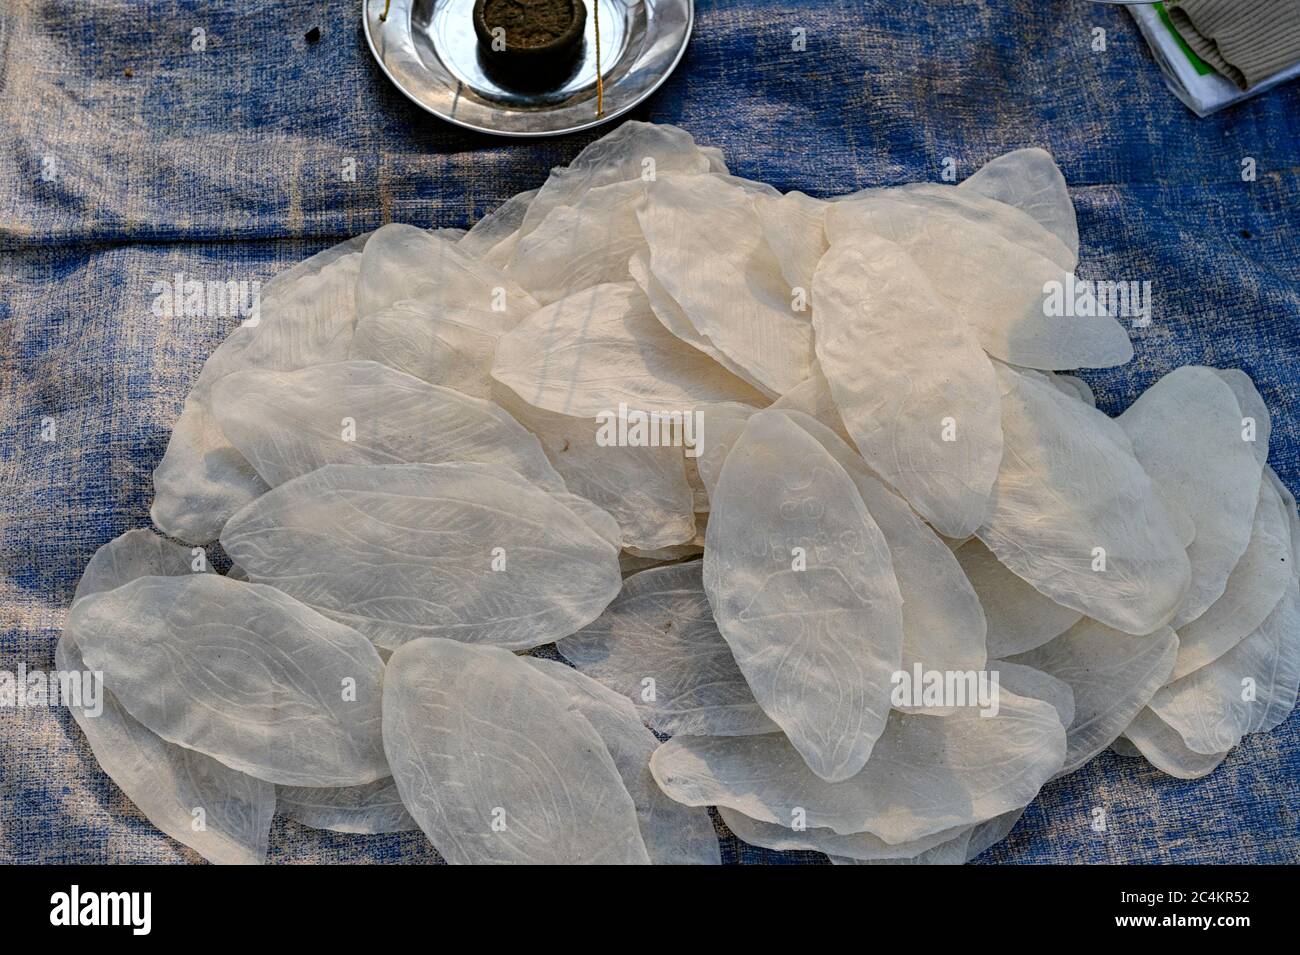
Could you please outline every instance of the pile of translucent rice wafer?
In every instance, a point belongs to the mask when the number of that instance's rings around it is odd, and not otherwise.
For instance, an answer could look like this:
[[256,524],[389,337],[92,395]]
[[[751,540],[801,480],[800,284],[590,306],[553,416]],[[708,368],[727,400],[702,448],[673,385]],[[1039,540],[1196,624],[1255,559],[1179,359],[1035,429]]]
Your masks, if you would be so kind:
[[257,317],[236,327],[202,367],[155,474],[154,524],[104,545],[86,568],[57,651],[59,668],[103,673],[104,712],[73,709],[99,764],[158,828],[214,862],[262,862],[275,812],[312,827],[364,834],[420,829],[450,863],[718,863],[717,824],[755,846],[819,851],[842,863],[962,863],[1004,838],[1043,786],[1112,747],[1184,779],[1210,774],[1246,734],[1271,731],[1292,712],[1300,679],[1295,500],[1268,466],[1269,408],[1243,372],[1195,366],[1171,370],[1116,419],[1096,409],[1087,383],[1062,371],[1120,365],[1133,357],[1129,323],[1074,278],[1080,241],[1065,180],[1047,152],[1028,148],[997,158],[958,185],[921,183],[819,199],[730,175],[722,155],[675,127],[628,122],[466,231],[388,225],[310,258],[269,283]]

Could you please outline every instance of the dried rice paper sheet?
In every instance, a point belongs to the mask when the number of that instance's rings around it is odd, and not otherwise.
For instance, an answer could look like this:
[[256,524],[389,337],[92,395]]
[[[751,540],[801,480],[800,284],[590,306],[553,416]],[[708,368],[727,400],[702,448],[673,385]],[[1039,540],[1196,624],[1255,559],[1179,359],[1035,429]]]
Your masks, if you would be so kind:
[[[99,685],[101,709],[87,696],[66,698],[65,703],[85,735],[97,762],[125,794],[157,828],[216,864],[259,864],[265,861],[271,823],[276,807],[275,786],[231,768],[195,750],[167,742],[134,719],[108,689]],[[73,602],[115,589],[144,576],[179,576],[196,572],[190,548],[165,540],[146,530],[133,530],[102,546],[90,561],[78,585]],[[66,630],[55,647],[55,667],[60,674],[88,673],[73,631]],[[194,826],[198,810],[205,825]]]
[[496,404],[435,385],[371,361],[349,361],[311,367],[294,372],[245,371],[228,376],[214,391],[222,429],[271,488],[330,464],[371,465],[414,463],[477,462],[509,468],[539,486],[564,490],[564,482],[547,459],[537,439]]
[[710,177],[726,185],[740,190],[752,200],[771,199],[780,198],[781,194],[773,185],[757,180],[753,180],[729,174],[723,174]]
[[1029,215],[1063,244],[1077,261],[1079,251],[1079,237],[1076,215],[1063,174],[1050,153],[1040,148],[1026,148],[1009,152],[988,162],[956,187],[1014,207]]
[[320,786],[360,785],[388,775],[380,741],[379,690],[384,665],[372,645],[357,631],[326,618],[277,590],[209,574],[192,574],[186,577],[146,577],[77,603],[67,625],[88,665],[103,672],[116,697],[134,718],[167,741],[195,749],[243,773],[278,784]]
[[719,626],[760,706],[781,727],[815,776],[835,783],[859,773],[884,727],[888,713],[891,679],[900,666],[902,647],[902,602],[885,539],[848,475],[819,442],[779,411],[755,413],[727,457],[714,495],[704,560],[704,586]]
[[983,670],[986,662],[986,620],[980,601],[951,550],[900,498],[879,481],[853,449],[828,427],[800,412],[787,412],[787,416],[816,439],[845,471],[854,484],[866,508],[885,538],[902,600],[903,643],[901,669],[910,674],[917,665],[924,670]]
[[215,540],[229,515],[265,491],[266,485],[222,433],[213,413],[212,388],[220,379],[235,371],[256,368],[289,370],[347,357],[356,320],[354,293],[361,257],[360,252],[328,250],[303,265],[319,262],[319,267],[292,269],[293,279],[274,280],[261,305],[261,315],[238,326],[208,359],[178,418],[166,451],[154,474],[155,498],[150,512],[155,525],[169,536],[201,545]]
[[548,643],[594,620],[621,588],[616,549],[602,533],[564,500],[506,470],[483,465],[443,464],[439,465],[328,466],[277,487],[232,518],[221,538],[224,547],[256,583],[269,583],[331,617],[354,626],[381,647],[392,649],[413,638],[431,635],[522,650]]
[[814,362],[810,376],[794,388],[782,395],[768,407],[775,410],[796,411],[809,415],[832,430],[843,440],[852,446],[853,440],[844,423],[833,397],[830,386],[818,363]]
[[973,829],[967,848],[966,862],[973,860],[992,847],[1006,839],[1012,832],[1026,810],[1022,807],[976,825]]
[[969,834],[970,827],[963,826],[941,831],[920,839],[893,845],[870,833],[839,834],[830,829],[810,828],[795,829],[790,826],[758,821],[726,806],[720,806],[718,811],[724,823],[741,840],[752,845],[780,851],[820,851],[834,858],[839,857],[848,862],[896,860],[900,862],[917,858],[932,850]]
[[628,121],[583,149],[568,166],[554,169],[530,205],[519,230],[525,236],[541,225],[556,207],[577,204],[588,191],[615,184],[636,181],[649,181],[664,173],[700,174],[727,171],[721,153],[715,149],[702,149],[695,145],[693,137],[683,129],[670,125]]
[[726,641],[719,632],[703,586],[701,561],[644,570],[625,579],[622,591],[595,622],[557,643],[557,650],[581,672],[607,686],[635,705],[642,720],[662,733],[720,736],[778,732],[778,727],[759,707]]
[[1060,766],[1065,753],[1065,734],[1054,708],[1046,702],[1020,698],[1003,691],[997,716],[984,717],[977,708],[964,707],[947,716],[893,713],[864,770],[849,780],[832,784],[814,775],[787,739],[780,734],[740,737],[674,737],[657,750],[650,767],[667,794],[689,805],[724,805],[759,821],[786,826],[799,808],[808,827],[827,828],[844,835],[867,832],[895,845],[989,819],[1028,804]]
[[892,190],[859,200],[831,204],[826,217],[826,232],[831,245],[854,241],[864,233],[880,236],[901,245],[923,270],[946,307],[964,318],[974,329],[985,352],[1018,366],[1049,370],[1106,367],[1125,364],[1134,354],[1127,332],[1114,318],[1103,315],[1049,315],[1051,302],[1044,289],[1069,289],[1069,272],[1062,264],[1034,251],[1035,241],[1006,234],[996,222],[973,220],[962,209],[929,200],[914,193]]
[[704,146],[699,148],[701,153],[705,156],[709,164],[708,171],[716,174],[728,175],[730,171],[725,160],[725,155],[721,149],[717,147]]
[[1180,735],[1189,750],[1205,755],[1214,755],[1231,749],[1248,733],[1269,731],[1287,720],[1295,706],[1300,678],[1300,594],[1293,580],[1279,604],[1253,634],[1211,663],[1159,690],[1149,704],[1153,712]]
[[[609,546],[617,551],[622,541],[622,532],[613,516],[587,498],[571,492],[556,490],[548,486],[544,488],[556,502],[560,503],[580,519],[588,529]],[[511,472],[504,472],[500,469],[489,465],[468,465],[464,467],[478,467],[496,476],[512,479],[526,490],[531,490],[532,485],[525,479]]]
[[706,438],[699,456],[695,460],[699,477],[710,500],[710,511],[713,507],[712,498],[727,456],[742,433],[748,421],[757,411],[753,406],[736,403],[723,403],[705,407],[702,411]]
[[679,339],[707,355],[736,377],[744,381],[768,399],[777,395],[757,377],[717,347],[706,337],[697,331],[681,307],[671,296],[650,270],[650,259],[648,253],[644,252],[629,258],[628,271],[649,302],[652,311],[661,324]]
[[647,201],[637,214],[650,251],[649,270],[697,333],[739,367],[768,394],[786,392],[808,376],[813,356],[813,330],[808,312],[797,312],[778,260],[767,245],[749,193],[742,187],[717,176],[662,176],[649,187]]
[[1207,775],[1220,765],[1228,754],[1224,752],[1213,754],[1201,754],[1189,749],[1180,735],[1149,708],[1145,708],[1138,714],[1117,743],[1121,743],[1126,739],[1139,755],[1163,772],[1181,779],[1196,779]]
[[[1110,752],[1123,757],[1139,758],[1145,758],[1142,751],[1124,735],[1120,735],[1110,746]],[[1141,719],[1143,714],[1148,713],[1150,709],[1146,709],[1135,720]]]
[[363,251],[356,286],[356,314],[363,318],[407,300],[420,300],[447,317],[454,317],[459,313],[489,312],[516,322],[538,307],[538,303],[499,269],[474,258],[459,247],[456,241],[436,232],[395,223],[381,227],[370,236]]
[[1078,259],[1077,248],[1072,250],[1058,237],[1027,213],[1013,206],[955,186],[926,182],[918,182],[878,191],[877,195],[893,202],[909,204],[922,213],[955,216],[966,226],[992,233],[1001,239],[1019,246],[1036,259],[1045,258],[1067,272],[1073,271]]
[[451,864],[649,864],[649,857],[639,832],[636,808],[603,741],[587,720],[570,708],[568,698],[552,680],[504,649],[422,638],[404,645],[390,660],[383,687],[383,741],[403,803],[441,855]]
[[502,334],[514,327],[515,321],[490,312],[459,310],[444,312],[427,302],[407,300],[373,313],[358,321],[351,348],[351,359],[375,361],[433,384],[453,389],[469,396],[485,399],[491,399],[492,382],[490,370],[497,343]]
[[721,865],[720,849],[712,820],[706,808],[682,806],[664,794],[650,773],[649,762],[659,743],[654,733],[643,725],[634,706],[625,698],[592,679],[557,661],[524,657],[525,662],[557,682],[568,695],[570,708],[587,721],[602,739],[636,807],[639,829],[651,862],[658,865]]
[[541,189],[533,189],[512,196],[477,222],[458,241],[459,248],[470,256],[498,268],[504,268],[509,261],[519,237],[519,232],[530,205]]
[[303,287],[303,281],[322,272],[339,261],[353,254],[360,254],[372,233],[366,231],[327,248],[277,273],[266,284],[263,290],[263,300],[276,300],[295,297]]
[[228,516],[266,491],[267,486],[223,434],[206,400],[187,398],[183,410],[174,427],[164,457],[154,472],[155,497],[150,512],[153,523],[171,537],[197,544],[204,544],[216,539]]
[[1250,378],[1245,372],[1235,369],[1212,369],[1233,391],[1242,414],[1242,438],[1251,444],[1261,467],[1267,465],[1271,432],[1271,417],[1267,405]]
[[891,866],[898,865],[962,865],[966,862],[972,827],[964,827],[960,834],[915,856],[903,858],[889,858],[865,860],[831,854],[829,858],[833,865]]
[[290,370],[346,357],[356,321],[355,294],[362,258],[359,237],[324,252],[303,264],[313,266],[303,271],[289,270],[293,278],[282,281],[279,275],[272,281],[262,299],[260,316],[237,327],[206,363],[194,390],[201,394],[227,373],[252,368]]
[[[274,785],[236,770],[196,750],[167,742],[133,718],[110,691],[101,687],[102,709],[92,716],[77,702],[68,701],[68,708],[82,730],[100,767],[156,828],[213,863],[245,865],[265,863],[276,800]],[[60,673],[87,672],[74,637],[65,632],[56,646],[55,665]],[[197,818],[204,820],[202,829],[194,826]]]
[[[618,443],[617,422],[557,414],[530,405],[499,383],[493,390],[493,399],[538,438],[544,452],[569,489],[615,517],[622,534],[622,546],[648,551],[692,542],[696,533],[694,495],[686,477],[682,446]],[[658,433],[647,431],[647,442]]]
[[1260,485],[1249,545],[1229,576],[1223,593],[1203,614],[1179,628],[1179,652],[1172,678],[1178,680],[1215,661],[1259,628],[1282,599],[1296,571],[1291,525],[1284,502],[1271,480],[1263,480]]
[[1070,774],[1112,744],[1169,678],[1177,650],[1177,637],[1168,627],[1138,639],[1086,618],[1064,634],[1040,648],[1019,655],[1009,662],[1033,667],[1067,684],[1072,689],[1075,714],[1068,730],[1068,752],[1058,775]]
[[73,598],[74,604],[83,598],[115,589],[141,577],[150,576],[184,576],[190,573],[212,572],[202,548],[185,546],[166,539],[146,529],[134,529],[121,535],[97,549],[79,579]]
[[1172,619],[1186,595],[1190,577],[1189,560],[1158,491],[1133,454],[1126,432],[1105,414],[1066,396],[1041,378],[999,365],[997,371],[1002,390],[1003,463],[993,490],[993,517],[977,531],[979,537],[1006,567],[1054,601],[1126,633],[1149,634]]
[[377,834],[410,831],[420,828],[404,807],[394,779],[390,777],[359,786],[339,787],[277,787],[277,808],[280,813],[308,827],[354,834]]
[[573,204],[554,207],[535,229],[517,243],[505,271],[541,304],[546,305],[597,285],[629,281],[628,261],[631,257],[646,250],[646,242],[637,218],[637,211],[645,199],[647,183],[639,179],[595,188],[585,193]]
[[998,687],[1005,687],[1017,696],[1050,702],[1056,710],[1062,726],[1068,730],[1075,718],[1075,707],[1073,691],[1069,684],[1043,671],[1030,666],[1003,660],[991,660],[988,664],[989,673],[997,673]]
[[834,243],[818,267],[812,290],[817,357],[846,426],[867,463],[940,532],[953,538],[968,535],[986,520],[1003,450],[997,380],[992,366],[963,320],[928,291],[926,275],[901,247],[876,236],[863,234],[850,244]]
[[1091,388],[1083,379],[1076,376],[1057,373],[1048,373],[1048,377],[1063,391],[1076,397],[1092,407],[1096,407],[1096,400]]
[[828,248],[824,225],[827,203],[798,191],[793,191],[778,197],[755,197],[754,204],[767,244],[780,263],[782,274],[792,290],[802,289],[805,295],[811,295],[813,277],[818,263]]
[[656,318],[645,296],[633,282],[590,286],[537,311],[498,341],[492,375],[530,404],[547,411],[583,418],[617,415],[625,408],[634,413],[662,415],[668,426],[683,430],[681,418],[701,404],[719,402],[766,403],[763,396],[708,357],[669,333]]
[[1255,455],[1253,443],[1243,440],[1242,413],[1232,389],[1211,369],[1189,365],[1173,371],[1152,385],[1117,420],[1131,438],[1134,452],[1171,512],[1182,512],[1195,526],[1195,535],[1187,549],[1191,567],[1191,582],[1187,597],[1170,625],[1176,629],[1200,616],[1223,593],[1229,575],[1248,546],[1261,480],[1261,467]]
[[1039,647],[1065,632],[1081,620],[1083,613],[1059,604],[1007,569],[978,538],[972,538],[955,549],[954,553],[969,583],[978,596],[987,620],[987,652],[991,658],[1004,658]]

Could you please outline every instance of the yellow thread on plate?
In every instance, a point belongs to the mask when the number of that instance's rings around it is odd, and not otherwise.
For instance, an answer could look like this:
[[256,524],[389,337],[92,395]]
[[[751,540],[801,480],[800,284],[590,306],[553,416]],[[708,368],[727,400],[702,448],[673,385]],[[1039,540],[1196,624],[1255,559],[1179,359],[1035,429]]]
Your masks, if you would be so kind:
[[597,75],[596,79],[597,99],[597,117],[603,115],[603,77],[601,65],[601,43],[599,21],[599,12],[600,0],[593,0],[594,26],[596,45],[596,61]]

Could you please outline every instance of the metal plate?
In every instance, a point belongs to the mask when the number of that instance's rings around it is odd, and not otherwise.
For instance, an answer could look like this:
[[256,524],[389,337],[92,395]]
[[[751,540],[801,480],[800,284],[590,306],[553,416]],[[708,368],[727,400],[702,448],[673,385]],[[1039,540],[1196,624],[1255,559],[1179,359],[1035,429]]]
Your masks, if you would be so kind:
[[[616,118],[646,99],[666,80],[684,54],[693,24],[693,0],[584,0],[588,8],[586,37],[579,61],[570,77],[553,91],[524,93],[504,87],[486,73],[480,60],[472,19],[473,0],[393,0],[386,21],[379,20],[386,0],[363,0],[363,21],[367,41],[382,70],[405,95],[422,108],[450,122],[474,130],[508,136],[550,136],[582,130]],[[596,74],[593,11],[599,2],[604,111],[597,116]]]

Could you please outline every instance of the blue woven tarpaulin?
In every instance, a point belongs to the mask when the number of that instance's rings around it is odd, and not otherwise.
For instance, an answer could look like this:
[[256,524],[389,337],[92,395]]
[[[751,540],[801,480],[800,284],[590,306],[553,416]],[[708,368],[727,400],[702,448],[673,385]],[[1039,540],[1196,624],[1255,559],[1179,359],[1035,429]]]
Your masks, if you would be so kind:
[[[360,30],[360,0],[143,1],[8,0],[0,15],[0,669],[48,668],[76,582],[94,549],[127,529],[148,525],[152,473],[200,365],[237,320],[156,318],[152,285],[178,272],[204,279],[264,279],[312,252],[388,221],[463,227],[512,194],[533,187],[599,133],[520,143],[474,134],[442,123],[413,107],[375,68]],[[1085,376],[1112,415],[1167,371],[1187,362],[1246,369],[1274,413],[1271,462],[1292,490],[1300,490],[1296,356],[1300,353],[1300,85],[1289,86],[1202,121],[1172,98],[1129,17],[1118,8],[1061,0],[929,2],[702,0],[692,46],[673,79],[634,117],[678,124],[725,153],[735,173],[818,195],[940,177],[949,157],[960,179],[994,156],[1025,144],[1049,148],[1063,168],[1079,213],[1082,276],[1153,282],[1153,323],[1133,332],[1137,357],[1127,366]],[[1210,777],[1190,783],[1166,777],[1139,760],[1107,755],[1043,791],[1009,839],[984,857],[992,862],[1300,861],[1300,716],[1270,734],[1250,737]],[[0,861],[172,861],[198,858],[151,827],[99,769],[66,710],[0,710]],[[278,818],[272,833],[272,861],[417,861],[437,858],[419,833],[373,838],[318,832]],[[726,838],[728,860],[775,861],[821,858],[763,852]],[[793,30],[806,30],[806,51],[792,50]],[[1106,831],[1091,829],[1095,808],[1106,810]],[[346,159],[356,160],[355,182],[340,174]],[[1257,176],[1242,180],[1247,158]]]

